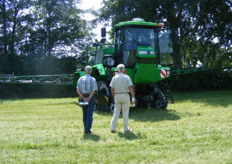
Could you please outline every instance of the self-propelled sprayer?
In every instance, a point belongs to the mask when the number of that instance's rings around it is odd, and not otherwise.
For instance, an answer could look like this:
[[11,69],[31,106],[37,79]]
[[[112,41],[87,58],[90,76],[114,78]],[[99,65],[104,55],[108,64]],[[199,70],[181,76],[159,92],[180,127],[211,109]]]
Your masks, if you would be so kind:
[[[84,65],[91,65],[93,69],[92,75],[97,80],[98,86],[98,91],[96,101],[96,108],[99,110],[106,110],[113,111],[114,105],[113,97],[110,91],[109,84],[112,78],[117,72],[117,64],[125,64],[125,72],[131,79],[134,85],[137,101],[137,106],[148,106],[155,107],[159,109],[166,109],[168,103],[166,97],[156,83],[170,76],[170,67],[162,67],[160,64],[160,53],[167,54],[172,52],[171,44],[168,33],[161,31],[161,23],[146,22],[142,19],[136,18],[131,21],[119,23],[112,28],[114,35],[114,44],[105,44],[105,40],[106,32],[105,28],[102,28],[102,37],[101,41],[94,44],[96,49],[93,51],[87,51],[86,55],[82,57]],[[79,77],[84,75],[83,67],[77,70],[74,74],[74,87],[76,83]]]

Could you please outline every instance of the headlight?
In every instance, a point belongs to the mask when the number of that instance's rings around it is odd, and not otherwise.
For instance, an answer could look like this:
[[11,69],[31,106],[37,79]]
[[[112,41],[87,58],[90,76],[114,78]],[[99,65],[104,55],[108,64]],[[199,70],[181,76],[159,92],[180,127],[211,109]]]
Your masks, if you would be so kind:
[[115,62],[114,59],[110,58],[108,58],[104,60],[104,64],[111,67],[114,66]]
[[147,54],[147,51],[137,51],[139,52],[137,53],[142,55],[143,54]]
[[149,54],[155,54],[154,51],[138,51],[138,54],[142,55]]

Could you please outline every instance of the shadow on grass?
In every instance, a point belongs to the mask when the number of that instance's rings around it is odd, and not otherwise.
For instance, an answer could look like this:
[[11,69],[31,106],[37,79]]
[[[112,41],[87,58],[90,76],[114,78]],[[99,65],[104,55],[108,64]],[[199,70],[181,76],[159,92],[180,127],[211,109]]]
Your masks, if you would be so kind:
[[148,121],[153,122],[157,122],[165,120],[179,120],[181,118],[175,111],[171,110],[160,110],[153,108],[146,109],[144,108],[132,108],[130,111],[129,118],[137,121],[146,122]]
[[137,136],[132,132],[128,132],[124,133],[120,132],[118,134],[119,137],[124,138],[128,140],[134,140],[138,138],[138,136]]
[[[179,120],[181,118],[175,111],[171,110],[159,110],[155,108],[148,108],[150,109],[144,108],[139,108],[135,107],[137,108],[130,108],[129,119],[132,119],[137,121],[146,122],[150,121],[151,122],[156,122],[166,120]],[[102,116],[109,116],[110,114],[111,118],[113,114],[110,112],[103,111],[99,111],[95,110],[94,112]],[[121,112],[120,117],[122,117],[122,113]]]
[[[129,119],[136,120],[134,121],[147,122],[156,122],[166,120],[177,120],[181,119],[180,114],[181,113],[176,113],[176,111],[172,110],[161,110],[154,108],[148,108],[150,109],[144,108],[139,108],[135,107],[137,108],[130,108]],[[95,110],[96,113],[102,116],[111,116],[112,118],[112,114],[111,112],[101,111],[97,111]],[[122,118],[122,112],[120,115],[120,118]]]
[[219,106],[226,107],[232,104],[232,100],[231,102],[232,96],[232,91],[230,90],[225,91],[221,90],[222,91],[218,90],[219,91],[199,91],[193,92],[195,91],[189,92],[174,92],[173,95],[174,101],[179,103],[186,102],[198,103],[202,103],[206,105],[215,106]]
[[100,111],[95,109],[94,111],[95,113],[100,115],[103,116],[110,116],[108,115],[112,116],[114,114],[109,111]]
[[100,136],[95,134],[84,134],[84,137],[82,137],[86,140],[99,141],[100,140]]

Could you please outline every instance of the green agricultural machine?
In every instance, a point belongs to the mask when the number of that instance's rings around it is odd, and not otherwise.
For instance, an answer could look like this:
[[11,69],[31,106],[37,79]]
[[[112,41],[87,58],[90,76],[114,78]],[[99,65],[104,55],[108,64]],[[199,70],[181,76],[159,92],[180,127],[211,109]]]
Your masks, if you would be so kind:
[[96,110],[102,110],[113,111],[114,107],[114,101],[110,91],[109,84],[112,78],[117,72],[117,64],[125,64],[125,72],[131,79],[134,85],[137,101],[137,106],[147,107],[148,106],[154,107],[160,109],[166,109],[168,102],[167,97],[160,89],[156,83],[169,77],[170,77],[170,67],[164,67],[160,65],[160,54],[166,55],[166,62],[168,58],[171,61],[172,46],[168,31],[162,31],[161,29],[162,23],[158,23],[146,22],[142,19],[136,18],[131,21],[119,23],[112,28],[114,35],[114,44],[105,44],[105,40],[106,33],[105,28],[102,28],[101,34],[102,38],[100,42],[94,43],[95,50],[91,51],[87,51],[85,55],[81,59],[83,66],[78,69],[74,74],[74,88],[79,77],[84,76],[84,66],[91,65],[93,69],[92,76],[96,78],[98,85],[98,91],[96,101]]
[[91,65],[93,69],[92,75],[97,80],[98,86],[98,90],[96,98],[96,110],[113,111],[114,109],[114,100],[109,88],[109,84],[113,76],[118,73],[116,68],[118,64],[125,64],[125,72],[131,79],[134,85],[137,101],[137,106],[146,107],[150,106],[160,109],[166,109],[168,104],[168,97],[173,102],[170,92],[162,91],[156,83],[172,76],[173,75],[195,72],[199,71],[199,69],[189,69],[185,70],[181,69],[177,70],[170,70],[170,67],[164,67],[161,65],[167,65],[172,62],[172,45],[169,30],[162,30],[162,23],[158,23],[146,22],[142,19],[136,18],[131,21],[119,23],[112,28],[114,35],[114,44],[106,44],[106,32],[105,28],[101,28],[102,40],[93,44],[94,50],[90,51],[86,48],[86,53],[79,58],[79,65],[81,65],[74,74],[48,75],[19,76],[15,76],[10,74],[0,76],[0,83],[16,83],[37,84],[72,85],[76,88],[77,81],[81,76],[85,75],[84,68],[87,65]]

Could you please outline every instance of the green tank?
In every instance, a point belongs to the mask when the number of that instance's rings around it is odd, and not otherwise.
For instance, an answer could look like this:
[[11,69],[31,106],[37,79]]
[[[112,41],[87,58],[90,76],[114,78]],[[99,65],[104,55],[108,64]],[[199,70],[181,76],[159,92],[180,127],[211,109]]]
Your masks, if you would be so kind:
[[[112,28],[112,32],[114,33],[114,44],[105,44],[106,31],[103,27],[101,31],[102,38],[100,42],[93,43],[95,50],[91,51],[87,50],[85,55],[81,57],[82,65],[74,74],[73,86],[76,87],[77,80],[84,75],[84,66],[91,65],[93,69],[92,75],[97,80],[98,86],[98,90],[96,98],[96,110],[102,110],[113,111],[114,107],[114,101],[110,91],[109,83],[114,75],[117,74],[117,64],[125,64],[125,72],[131,79],[134,85],[137,101],[136,106],[148,107],[148,106],[160,109],[166,109],[168,103],[167,98],[157,85],[158,82],[167,78],[170,77],[170,67],[163,67],[160,63],[170,62],[166,60],[171,60],[172,47],[168,32],[161,30],[162,25],[161,23],[145,22],[143,19],[135,18],[131,21],[119,23]],[[161,56],[165,56],[164,60]]]

